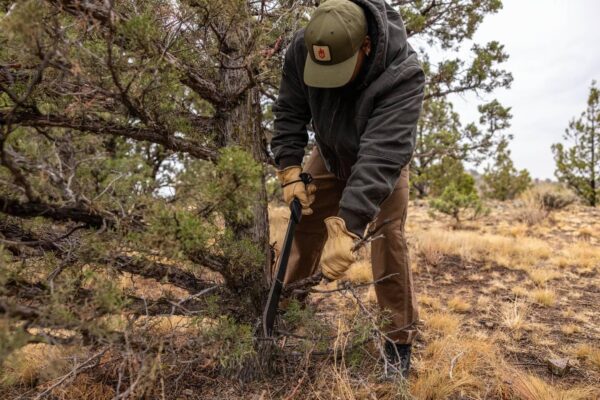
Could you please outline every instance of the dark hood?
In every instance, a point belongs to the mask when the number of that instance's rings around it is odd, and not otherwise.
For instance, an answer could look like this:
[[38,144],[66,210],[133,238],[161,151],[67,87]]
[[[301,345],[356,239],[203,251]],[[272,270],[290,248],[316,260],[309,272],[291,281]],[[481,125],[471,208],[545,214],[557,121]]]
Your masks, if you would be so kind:
[[407,40],[407,36],[404,24],[398,12],[395,10],[383,0],[351,0],[362,7],[365,11],[367,17],[369,33],[372,41],[372,47],[373,55],[369,56],[367,63],[361,74],[357,80],[359,89],[366,87],[393,63],[399,63],[405,60],[409,55]]

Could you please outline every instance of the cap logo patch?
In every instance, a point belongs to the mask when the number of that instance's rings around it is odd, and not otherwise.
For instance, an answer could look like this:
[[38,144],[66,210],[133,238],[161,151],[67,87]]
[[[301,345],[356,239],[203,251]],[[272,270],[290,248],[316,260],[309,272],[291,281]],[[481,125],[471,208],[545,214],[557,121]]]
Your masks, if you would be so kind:
[[323,46],[313,45],[313,51],[315,59],[319,61],[331,61],[331,57],[330,53],[329,46]]

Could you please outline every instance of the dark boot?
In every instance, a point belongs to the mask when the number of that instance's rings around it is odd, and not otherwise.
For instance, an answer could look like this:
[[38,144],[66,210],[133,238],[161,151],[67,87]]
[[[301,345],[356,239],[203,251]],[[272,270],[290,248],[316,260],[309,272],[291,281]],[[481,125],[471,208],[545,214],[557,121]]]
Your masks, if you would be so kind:
[[410,366],[411,350],[411,344],[398,344],[385,340],[385,353],[388,364],[389,363],[394,367],[388,372],[392,374],[400,372],[405,379],[408,379]]

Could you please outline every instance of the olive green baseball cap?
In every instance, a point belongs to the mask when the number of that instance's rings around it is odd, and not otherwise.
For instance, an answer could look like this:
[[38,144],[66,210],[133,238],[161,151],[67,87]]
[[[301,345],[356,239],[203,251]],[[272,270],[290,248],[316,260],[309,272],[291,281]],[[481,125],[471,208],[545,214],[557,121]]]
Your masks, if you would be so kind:
[[327,0],[317,8],[305,30],[304,38],[308,53],[305,65],[303,78],[306,85],[321,88],[332,88],[344,86],[350,81],[356,66],[359,50],[367,33],[367,21],[364,11],[360,6],[349,0]]

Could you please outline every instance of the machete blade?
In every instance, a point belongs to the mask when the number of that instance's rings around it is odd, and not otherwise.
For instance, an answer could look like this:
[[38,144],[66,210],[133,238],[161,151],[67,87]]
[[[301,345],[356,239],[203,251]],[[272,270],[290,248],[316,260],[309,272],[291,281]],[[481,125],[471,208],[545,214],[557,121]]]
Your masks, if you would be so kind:
[[[276,317],[279,302],[283,288],[283,284],[292,245],[295,228],[302,218],[302,205],[298,199],[294,198],[290,205],[290,218],[278,264],[275,275],[272,282],[268,298],[263,313],[263,331],[265,337],[271,337]],[[312,177],[307,173],[303,173],[299,176],[306,185],[312,181]]]

